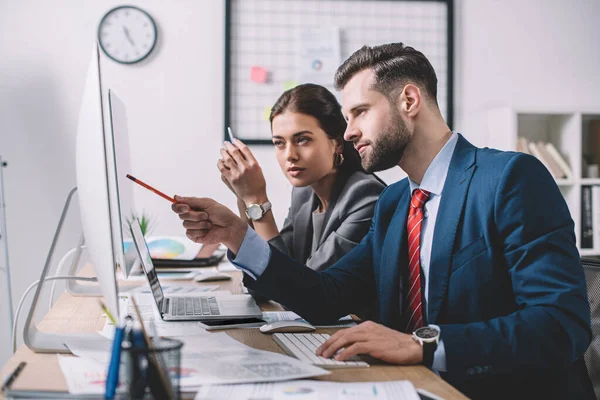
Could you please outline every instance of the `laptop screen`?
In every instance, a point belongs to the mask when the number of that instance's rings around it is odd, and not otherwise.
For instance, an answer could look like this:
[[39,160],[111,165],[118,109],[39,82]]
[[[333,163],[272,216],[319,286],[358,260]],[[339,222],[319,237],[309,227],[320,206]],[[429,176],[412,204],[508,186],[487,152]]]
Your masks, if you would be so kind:
[[162,303],[164,299],[163,291],[157,276],[157,274],[153,264],[147,244],[144,237],[138,220],[134,219],[130,224],[130,228],[134,243],[139,255],[142,267],[148,279],[152,292],[157,304],[158,309],[162,311]]

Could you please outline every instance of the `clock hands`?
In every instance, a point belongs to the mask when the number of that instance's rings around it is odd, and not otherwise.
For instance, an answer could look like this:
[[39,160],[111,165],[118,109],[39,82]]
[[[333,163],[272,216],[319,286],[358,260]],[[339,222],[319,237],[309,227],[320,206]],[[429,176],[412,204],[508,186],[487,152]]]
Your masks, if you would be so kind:
[[127,27],[124,26],[122,27],[126,37],[130,44],[135,47],[135,44],[131,38],[131,37],[129,33],[129,29],[128,31]]

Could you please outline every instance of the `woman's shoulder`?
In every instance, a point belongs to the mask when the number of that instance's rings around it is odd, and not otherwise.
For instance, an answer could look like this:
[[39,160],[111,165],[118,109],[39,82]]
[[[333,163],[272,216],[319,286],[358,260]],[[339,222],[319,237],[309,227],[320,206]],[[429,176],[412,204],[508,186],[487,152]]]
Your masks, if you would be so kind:
[[361,171],[356,171],[349,176],[338,198],[336,207],[340,207],[346,211],[341,213],[350,213],[356,210],[362,209],[363,207],[372,205],[374,207],[375,203],[386,187],[385,183],[375,176]]
[[355,190],[359,190],[364,191],[368,194],[373,193],[381,193],[386,188],[386,184],[379,178],[373,174],[371,174],[361,171],[356,171],[351,173],[347,180],[343,192],[350,192]]

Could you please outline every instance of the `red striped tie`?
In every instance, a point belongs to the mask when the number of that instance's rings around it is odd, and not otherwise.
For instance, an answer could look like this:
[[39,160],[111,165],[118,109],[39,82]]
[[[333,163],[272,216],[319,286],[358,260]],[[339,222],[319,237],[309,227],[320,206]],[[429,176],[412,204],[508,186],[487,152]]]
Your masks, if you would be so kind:
[[411,333],[415,330],[423,326],[423,319],[421,287],[420,239],[421,229],[423,218],[423,209],[425,204],[429,199],[430,193],[421,189],[415,189],[412,195],[407,224],[408,236],[409,272],[409,290],[406,296],[408,307],[406,308],[409,318],[406,330],[407,333]]

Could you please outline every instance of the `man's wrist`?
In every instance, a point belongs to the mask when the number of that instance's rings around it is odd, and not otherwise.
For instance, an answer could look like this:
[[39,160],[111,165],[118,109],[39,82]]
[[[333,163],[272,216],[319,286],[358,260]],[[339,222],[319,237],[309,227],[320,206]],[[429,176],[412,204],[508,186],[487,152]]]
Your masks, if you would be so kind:
[[237,254],[241,246],[247,231],[248,227],[247,223],[240,218],[236,218],[235,222],[231,224],[229,237],[225,245],[232,253]]

